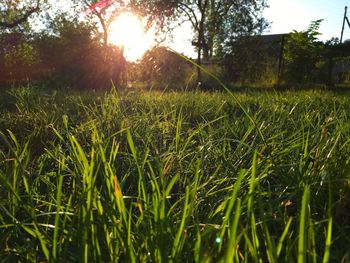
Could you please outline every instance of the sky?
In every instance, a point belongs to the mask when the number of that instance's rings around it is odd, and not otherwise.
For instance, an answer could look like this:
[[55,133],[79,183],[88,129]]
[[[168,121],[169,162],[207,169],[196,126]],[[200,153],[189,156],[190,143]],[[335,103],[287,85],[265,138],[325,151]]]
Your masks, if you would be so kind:
[[[270,7],[265,10],[264,17],[268,20],[272,22],[270,29],[268,33],[274,34],[283,33],[287,33],[293,30],[301,31],[302,30],[306,30],[311,21],[320,19],[324,19],[319,30],[322,34],[320,37],[321,40],[328,40],[334,37],[340,38],[345,6],[349,6],[348,15],[350,19],[350,0],[267,0]],[[350,28],[346,27],[344,31],[344,39],[350,38]]]
[[[319,30],[322,34],[320,40],[325,41],[335,37],[340,38],[345,6],[348,5],[349,9],[348,15],[350,21],[350,0],[267,0],[269,7],[265,9],[263,16],[271,23],[269,29],[263,34],[272,34],[287,33],[294,30],[301,31],[307,29],[311,21],[320,19],[324,19]],[[168,39],[165,45],[179,52],[191,57],[196,57],[196,53],[191,44],[193,34],[189,22],[176,29],[173,33],[173,37]],[[49,0],[54,2],[57,9],[67,9],[66,1]],[[344,33],[344,39],[350,39],[350,28],[346,25]],[[153,45],[151,42],[149,48]]]
[[[267,0],[270,7],[265,9],[263,15],[271,24],[269,29],[263,34],[271,34],[288,33],[294,30],[302,31],[307,29],[311,21],[320,19],[324,19],[319,30],[322,34],[320,40],[325,41],[335,37],[340,38],[345,6],[349,5],[348,16],[350,21],[350,0]],[[174,32],[173,43],[168,45],[171,47],[180,52],[182,52],[189,56],[194,57],[195,53],[191,45],[191,40],[190,27],[186,24],[184,28],[180,28]],[[350,28],[346,26],[344,32],[344,39],[350,39]],[[184,32],[188,32],[188,34],[184,34]]]

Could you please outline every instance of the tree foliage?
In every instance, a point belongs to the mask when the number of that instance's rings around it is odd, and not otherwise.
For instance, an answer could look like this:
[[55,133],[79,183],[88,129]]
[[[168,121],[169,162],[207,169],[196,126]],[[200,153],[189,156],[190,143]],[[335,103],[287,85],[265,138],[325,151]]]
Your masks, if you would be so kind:
[[5,67],[16,67],[20,65],[29,66],[33,65],[37,63],[38,59],[37,55],[33,47],[30,43],[21,43],[14,47],[15,48],[8,53],[4,56]]
[[204,55],[204,57],[209,58],[219,53],[223,48],[223,46],[239,36],[257,34],[267,27],[268,23],[262,16],[262,11],[267,5],[265,0],[249,0],[245,1],[237,0],[168,0],[164,1],[160,0],[132,0],[133,6],[144,15],[149,17],[151,21],[161,25],[168,25],[175,20],[180,21],[190,21],[194,32],[193,39],[193,43]]
[[[172,25],[174,21],[190,21],[193,31],[192,44],[196,47],[197,53],[197,62],[200,66],[203,58],[207,61],[215,56],[222,56],[227,49],[227,45],[239,36],[246,35],[250,35],[260,33],[266,28],[267,24],[266,20],[262,16],[262,11],[267,5],[265,0],[248,0],[244,1],[238,0],[169,0],[165,1],[157,0],[132,0],[133,6],[143,14],[149,17],[152,22],[155,21],[158,26],[162,27]],[[201,82],[201,71],[198,67],[198,82]]]
[[251,36],[241,37],[232,43],[229,47],[230,51],[225,56],[223,60],[223,64],[225,75],[225,79],[231,82],[243,84],[261,83],[266,84],[273,82],[276,78],[278,60],[282,38],[280,35],[272,36]]
[[0,3],[0,29],[10,29],[15,27],[27,21],[27,20],[31,15],[40,11],[40,5],[46,0],[21,0],[23,1],[15,0],[2,0]]
[[33,78],[37,70],[37,66],[40,61],[38,53],[33,44],[28,38],[25,34],[17,32],[1,33],[0,36],[0,82],[18,82],[27,81]]
[[262,16],[262,12],[266,6],[266,1],[262,0],[235,1],[229,0],[209,0],[209,7],[207,11],[207,18],[204,25],[205,29],[205,41],[204,56],[211,57],[215,55],[221,57],[225,52],[229,52],[230,43],[240,37],[261,34],[268,25],[268,23]]
[[33,34],[30,35],[19,32],[8,32],[0,35],[0,82],[5,83],[20,83],[37,80],[53,80],[55,86],[63,86],[87,88],[102,88],[110,86],[111,80],[117,85],[121,83],[122,73],[125,63],[121,50],[117,47],[113,46],[105,46],[101,43],[94,26],[86,22],[81,22],[76,19],[71,20],[69,16],[61,14],[51,21],[49,31],[47,27],[47,33]]
[[320,34],[319,29],[320,25],[323,20],[312,21],[306,31],[293,31],[289,36],[286,45],[284,56],[287,65],[287,79],[299,82],[303,82],[308,81],[310,77],[313,70],[315,69],[317,61],[323,56],[324,46],[322,42],[318,41],[318,37]]
[[108,86],[112,79],[116,85],[120,82],[121,66],[125,63],[120,49],[113,46],[107,46],[101,45],[98,38],[94,38],[94,27],[87,23],[75,21],[68,21],[62,18],[55,25],[58,36],[48,35],[42,38],[38,44],[43,63],[45,68],[49,68],[51,72],[50,75],[54,76],[62,82],[70,86],[96,88],[102,88]]
[[168,87],[175,89],[181,89],[189,83],[185,83],[192,71],[192,67],[182,58],[178,56],[180,55],[174,53],[163,47],[155,47],[152,49],[147,51],[144,55],[139,63],[132,69],[136,72],[135,77],[137,80],[146,83],[150,86],[157,88],[157,86],[161,86],[161,88]]
[[112,21],[125,10],[125,0],[84,0],[82,1],[87,10],[84,12],[89,16],[95,16],[98,20],[103,31],[103,43],[106,48],[108,44],[108,33],[109,27]]

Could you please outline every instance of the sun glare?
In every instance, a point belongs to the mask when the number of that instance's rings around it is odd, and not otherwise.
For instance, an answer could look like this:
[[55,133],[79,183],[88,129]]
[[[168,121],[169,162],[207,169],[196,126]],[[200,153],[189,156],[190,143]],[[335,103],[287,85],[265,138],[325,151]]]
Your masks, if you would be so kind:
[[151,32],[144,32],[144,28],[142,22],[135,16],[131,13],[124,13],[119,16],[110,24],[109,33],[109,37],[110,43],[120,47],[124,45],[124,55],[127,60],[131,61],[135,61],[141,58],[145,51],[151,47],[153,42],[153,38]]

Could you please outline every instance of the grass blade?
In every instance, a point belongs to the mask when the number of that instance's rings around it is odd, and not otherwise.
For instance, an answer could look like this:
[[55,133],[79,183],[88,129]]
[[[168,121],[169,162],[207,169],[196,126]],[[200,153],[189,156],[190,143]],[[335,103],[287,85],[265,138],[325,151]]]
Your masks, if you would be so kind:
[[306,251],[307,230],[306,232],[307,225],[307,222],[309,222],[308,205],[309,207],[309,187],[307,184],[304,188],[304,190],[302,198],[301,211],[299,219],[299,227],[298,248],[298,263],[302,263],[307,262]]

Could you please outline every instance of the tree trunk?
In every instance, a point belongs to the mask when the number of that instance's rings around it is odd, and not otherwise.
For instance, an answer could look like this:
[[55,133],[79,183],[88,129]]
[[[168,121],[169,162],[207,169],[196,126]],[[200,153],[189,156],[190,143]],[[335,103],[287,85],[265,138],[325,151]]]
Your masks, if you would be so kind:
[[99,20],[103,30],[103,44],[105,48],[108,46],[108,26],[107,26],[104,18],[103,18],[101,13],[97,12],[95,12],[95,13]]
[[197,70],[197,80],[198,86],[200,86],[202,82],[202,76],[201,67],[200,69],[202,62],[202,51],[205,50],[205,45],[204,28],[206,17],[206,12],[208,5],[208,0],[205,0],[203,4],[202,0],[198,0],[198,5],[201,15],[201,17],[198,26],[198,43],[197,58],[197,62],[199,66]]
[[202,79],[202,75],[200,65],[201,67],[201,49],[202,49],[200,44],[198,45],[197,56],[197,65],[198,63],[199,67],[197,67],[197,85],[200,86]]

